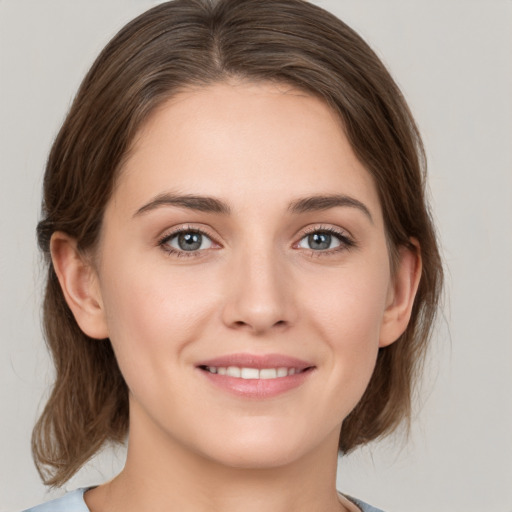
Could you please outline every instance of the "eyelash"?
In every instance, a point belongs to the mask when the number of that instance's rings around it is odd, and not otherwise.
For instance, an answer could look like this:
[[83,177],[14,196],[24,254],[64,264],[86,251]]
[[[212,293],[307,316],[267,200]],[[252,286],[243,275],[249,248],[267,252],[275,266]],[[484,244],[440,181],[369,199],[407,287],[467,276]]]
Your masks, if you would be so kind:
[[159,239],[157,244],[163,251],[169,255],[179,257],[197,257],[201,255],[202,250],[190,251],[178,250],[172,247],[168,244],[172,239],[181,234],[184,233],[198,234],[206,237],[212,241],[212,243],[216,243],[214,238],[208,233],[205,230],[194,227],[190,227],[181,227],[165,235]]
[[[294,248],[305,238],[312,234],[318,233],[331,235],[339,239],[340,245],[332,249],[321,250],[307,249],[311,256],[317,257],[328,256],[357,247],[356,242],[343,231],[330,227],[320,226],[316,226],[306,230],[302,235],[298,242],[294,243]],[[183,227],[175,230],[165,235],[159,239],[157,244],[163,251],[169,255],[179,257],[196,257],[201,256],[202,250],[189,251],[179,250],[171,247],[168,243],[177,236],[183,233],[199,234],[206,237],[212,241],[212,243],[216,243],[214,238],[204,230],[194,227]]]
[[330,256],[335,255],[343,251],[358,247],[355,240],[344,231],[331,227],[318,225],[305,230],[299,241],[295,245],[301,242],[305,238],[312,234],[318,233],[319,234],[326,234],[334,236],[339,240],[340,244],[339,246],[332,249],[321,250],[305,249],[314,257]]

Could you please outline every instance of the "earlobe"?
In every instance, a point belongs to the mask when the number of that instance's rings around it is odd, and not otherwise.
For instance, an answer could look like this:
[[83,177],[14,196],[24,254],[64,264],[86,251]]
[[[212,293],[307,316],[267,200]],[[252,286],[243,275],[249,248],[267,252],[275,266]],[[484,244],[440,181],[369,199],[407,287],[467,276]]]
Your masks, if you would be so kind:
[[390,345],[400,337],[406,329],[410,319],[415,297],[418,289],[422,271],[421,249],[416,239],[410,239],[412,247],[401,247],[399,250],[399,259],[395,274],[392,279],[389,296],[389,300],[385,311],[381,328],[379,347],[384,347]]
[[52,235],[50,246],[52,262],[66,301],[82,331],[89,337],[103,339],[108,337],[108,332],[102,300],[96,271],[86,257],[78,250],[76,240],[62,232],[56,232]]

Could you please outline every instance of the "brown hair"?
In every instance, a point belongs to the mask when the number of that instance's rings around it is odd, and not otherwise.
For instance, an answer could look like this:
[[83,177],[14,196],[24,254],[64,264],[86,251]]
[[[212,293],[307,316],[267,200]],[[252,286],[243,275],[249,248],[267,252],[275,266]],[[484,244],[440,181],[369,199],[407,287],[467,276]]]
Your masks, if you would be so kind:
[[397,342],[380,350],[374,374],[361,401],[343,423],[339,447],[343,453],[394,430],[401,421],[410,417],[412,391],[434,320],[442,282],[442,269],[434,231],[425,197],[424,151],[414,120],[396,84],[373,51],[353,30],[327,11],[302,0],[177,0],[156,6],[126,25],[103,50],[84,80],[49,155],[44,182],[42,217],[37,229],[39,244],[49,265],[44,308],[45,336],[56,367],[56,381],[47,404],[34,430],[32,444],[37,468],[46,484],[62,485],[108,441],[123,441],[128,430],[128,392],[109,342],[92,340],[81,331],[65,301],[51,261],[49,246],[52,233],[60,230],[75,238],[81,250],[91,250],[98,239],[104,210],[111,194],[114,182],[136,132],[158,105],[184,88],[209,84],[233,77],[247,80],[287,83],[322,98],[339,115],[355,153],[374,178],[380,197],[392,260],[400,246],[410,246],[410,236],[419,240],[423,266],[421,280],[408,328]]

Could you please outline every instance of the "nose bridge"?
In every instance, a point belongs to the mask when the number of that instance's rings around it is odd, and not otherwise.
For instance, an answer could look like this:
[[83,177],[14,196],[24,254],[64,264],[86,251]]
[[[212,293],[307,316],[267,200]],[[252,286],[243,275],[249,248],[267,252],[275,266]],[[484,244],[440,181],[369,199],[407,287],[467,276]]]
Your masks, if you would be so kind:
[[288,325],[294,321],[294,314],[292,290],[283,255],[276,248],[276,244],[268,240],[255,244],[244,244],[243,248],[234,254],[229,273],[229,291],[224,311],[224,321],[231,327],[243,327],[255,332],[263,332],[273,327]]

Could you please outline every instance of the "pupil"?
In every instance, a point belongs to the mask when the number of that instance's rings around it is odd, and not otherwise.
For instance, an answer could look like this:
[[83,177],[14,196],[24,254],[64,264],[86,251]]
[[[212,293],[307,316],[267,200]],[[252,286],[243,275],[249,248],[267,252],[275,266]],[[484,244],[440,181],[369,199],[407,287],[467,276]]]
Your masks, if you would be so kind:
[[180,248],[185,251],[191,251],[199,249],[201,245],[202,241],[202,235],[198,233],[183,233],[178,236],[178,244]]
[[326,233],[315,233],[308,236],[308,242],[311,249],[321,250],[322,249],[328,249],[330,245],[331,241],[331,235]]

